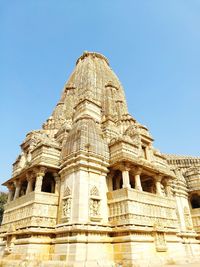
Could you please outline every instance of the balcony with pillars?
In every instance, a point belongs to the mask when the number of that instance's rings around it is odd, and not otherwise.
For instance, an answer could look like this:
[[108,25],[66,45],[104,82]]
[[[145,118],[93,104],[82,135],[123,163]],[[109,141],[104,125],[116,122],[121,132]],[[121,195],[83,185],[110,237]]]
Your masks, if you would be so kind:
[[157,150],[151,148],[150,145],[145,144],[141,145],[137,145],[125,139],[121,140],[115,140],[111,142],[109,146],[110,152],[110,166],[114,167],[122,162],[128,162],[133,165],[144,167],[148,170],[151,171],[160,172],[164,174],[164,175],[168,175],[172,177],[175,177],[168,164],[165,156],[163,155]]
[[12,232],[18,230],[22,230],[25,228],[32,228],[37,227],[48,229],[52,229],[56,224],[57,213],[58,203],[58,199],[59,179],[57,173],[51,173],[44,169],[39,168],[35,176],[31,173],[27,175],[26,179],[17,180],[9,187],[9,191],[8,202],[5,206],[4,216],[1,227],[1,233],[8,232]]
[[170,180],[157,174],[154,178],[144,174],[141,169],[136,168],[133,176],[131,170],[126,167],[120,172],[119,170],[112,173],[108,179],[110,178],[110,182],[108,185],[109,191],[107,195],[109,210],[109,220],[112,225],[117,226],[130,225],[138,227],[148,227],[162,230],[166,229],[176,231],[178,226],[176,211],[176,203],[172,196],[170,184]]

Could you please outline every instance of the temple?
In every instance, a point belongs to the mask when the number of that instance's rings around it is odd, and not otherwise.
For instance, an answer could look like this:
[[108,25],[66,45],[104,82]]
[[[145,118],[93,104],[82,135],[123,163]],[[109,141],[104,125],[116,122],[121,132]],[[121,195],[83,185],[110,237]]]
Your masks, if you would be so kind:
[[21,153],[14,163],[12,177],[3,184],[9,189],[8,201],[5,208],[2,224],[0,230],[0,266],[22,266],[65,267],[107,267],[160,266],[182,262],[191,262],[200,259],[200,158],[163,154],[153,146],[153,138],[148,129],[129,114],[123,87],[115,74],[109,65],[108,59],[99,53],[86,52],[77,60],[75,68],[64,88],[61,97],[52,114],[45,122],[40,130],[30,131],[21,145]]

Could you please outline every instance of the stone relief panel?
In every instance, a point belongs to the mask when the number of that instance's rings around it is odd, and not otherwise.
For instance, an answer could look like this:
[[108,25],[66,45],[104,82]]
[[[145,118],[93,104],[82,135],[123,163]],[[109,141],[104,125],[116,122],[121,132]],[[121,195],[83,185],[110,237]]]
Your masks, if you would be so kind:
[[70,218],[71,210],[71,198],[65,198],[67,199],[63,199],[63,216],[66,218]]
[[165,233],[163,232],[156,232],[155,235],[155,243],[156,251],[160,252],[164,252],[167,251],[167,246],[165,238]]
[[8,235],[6,241],[5,253],[6,252],[8,254],[12,253],[14,246],[14,244],[16,237],[11,235]]
[[100,215],[100,200],[98,199],[90,199],[90,215],[91,217],[95,217]]
[[64,190],[63,198],[62,203],[62,222],[65,223],[63,222],[68,222],[70,220],[71,216],[71,203],[72,205],[71,188],[70,190],[69,186],[66,186]]
[[89,209],[90,217],[91,221],[99,221],[101,220],[100,207],[101,201],[99,195],[99,191],[96,186],[93,186],[90,191]]

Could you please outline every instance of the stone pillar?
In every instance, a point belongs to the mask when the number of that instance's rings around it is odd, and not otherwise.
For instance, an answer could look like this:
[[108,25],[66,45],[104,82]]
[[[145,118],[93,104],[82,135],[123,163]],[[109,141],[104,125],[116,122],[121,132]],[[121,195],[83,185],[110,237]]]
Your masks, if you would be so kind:
[[60,177],[58,173],[53,173],[53,175],[55,182],[55,194],[59,194],[60,186]]
[[108,191],[113,191],[113,178],[114,172],[112,171],[110,171],[107,176],[107,185]]
[[7,203],[10,203],[12,199],[13,191],[13,190],[9,188],[8,198],[7,199]]
[[12,201],[14,192],[14,188],[13,185],[9,185],[7,186],[9,191],[8,195],[7,202],[8,203]]
[[41,192],[42,186],[43,177],[44,177],[46,170],[46,168],[42,167],[40,168],[36,171],[36,179],[35,188],[35,192]]
[[163,196],[162,189],[161,188],[161,184],[162,176],[161,175],[157,175],[155,179],[156,193],[158,195]]
[[124,169],[122,169],[122,177],[123,183],[122,187],[125,188],[131,188],[130,181],[129,173],[130,169],[128,167],[124,167]]
[[141,175],[142,170],[143,169],[139,168],[137,170],[136,168],[135,177],[135,189],[141,191],[143,191],[141,183],[140,175]]
[[172,197],[173,193],[172,195],[172,191],[171,187],[172,181],[168,179],[167,181],[166,179],[166,183],[165,188],[167,197]]
[[27,176],[26,174],[28,185],[27,184],[26,194],[27,194],[33,191],[33,174],[27,173]]
[[15,189],[14,200],[19,197],[21,186],[21,181],[17,180],[13,183],[15,184]]

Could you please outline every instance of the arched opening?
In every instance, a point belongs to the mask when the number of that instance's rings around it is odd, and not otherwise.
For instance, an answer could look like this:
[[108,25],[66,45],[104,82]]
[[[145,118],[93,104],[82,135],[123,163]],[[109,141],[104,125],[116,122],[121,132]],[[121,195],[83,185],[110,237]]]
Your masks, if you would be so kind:
[[191,202],[191,205],[193,209],[200,208],[200,196],[196,194],[195,194],[193,195],[192,196],[190,200]]
[[122,188],[122,183],[123,185],[122,179],[122,175],[121,171],[117,170],[114,175],[113,178],[113,190],[117,190],[121,188]]
[[19,197],[20,197],[26,194],[26,191],[28,183],[27,180],[24,180],[21,185],[20,194],[19,192]]
[[43,178],[42,185],[42,192],[53,193],[55,193],[55,181],[53,176],[52,173],[48,172],[47,172]]

